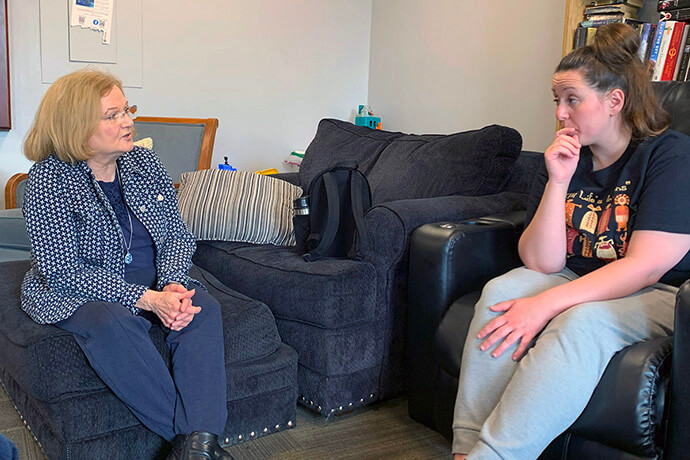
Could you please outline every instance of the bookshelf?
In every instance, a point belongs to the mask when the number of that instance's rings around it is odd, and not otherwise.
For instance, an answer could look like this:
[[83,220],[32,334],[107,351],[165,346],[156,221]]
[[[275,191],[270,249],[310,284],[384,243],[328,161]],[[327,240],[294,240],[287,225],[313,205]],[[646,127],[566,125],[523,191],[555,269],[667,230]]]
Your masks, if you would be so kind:
[[[572,50],[575,31],[579,23],[583,20],[584,10],[586,6],[593,2],[591,0],[566,0],[565,17],[563,45],[563,56]],[[648,22],[657,22],[659,19],[659,15],[656,10],[657,0],[644,0],[643,5],[638,12],[639,19]]]
[[583,19],[584,7],[592,1],[576,0],[566,0],[564,33],[563,44],[563,51],[562,55],[564,56],[572,50],[575,30]]

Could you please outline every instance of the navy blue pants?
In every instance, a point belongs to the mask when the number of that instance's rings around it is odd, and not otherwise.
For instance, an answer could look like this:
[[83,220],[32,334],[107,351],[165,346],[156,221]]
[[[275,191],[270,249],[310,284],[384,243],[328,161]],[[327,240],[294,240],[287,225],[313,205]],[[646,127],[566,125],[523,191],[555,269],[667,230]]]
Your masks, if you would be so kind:
[[172,355],[172,368],[168,370],[163,359],[151,340],[148,332],[153,322],[159,322],[153,314],[134,315],[121,304],[97,301],[84,304],[69,318],[55,325],[72,333],[97,374],[146,427],[170,441],[178,434],[188,434],[194,431],[205,431],[221,435],[224,429],[227,416],[223,334],[220,306],[216,300],[200,287],[189,286],[197,288],[191,304],[201,307],[201,312],[195,315],[189,325],[179,331],[170,331],[165,339]]

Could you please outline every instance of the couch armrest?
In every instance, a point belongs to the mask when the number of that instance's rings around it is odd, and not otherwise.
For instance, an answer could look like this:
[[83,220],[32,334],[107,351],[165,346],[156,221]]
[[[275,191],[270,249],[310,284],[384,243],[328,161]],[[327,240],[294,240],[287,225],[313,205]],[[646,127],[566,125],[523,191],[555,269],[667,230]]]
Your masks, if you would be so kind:
[[673,337],[662,337],[636,343],[627,347],[615,354],[607,366],[587,406],[569,430],[575,435],[629,452],[641,458],[656,458],[658,454],[656,446],[663,445],[664,429],[656,430],[654,421],[661,421],[664,416],[664,408],[670,376],[671,359],[673,351],[672,345]]
[[466,220],[458,223],[443,222],[423,225],[412,234],[410,253],[410,278],[409,287],[410,313],[413,313],[413,306],[429,323],[429,330],[435,331],[443,314],[452,302],[463,295],[482,288],[487,281],[521,264],[517,250],[517,244],[524,220],[524,211],[503,214]]
[[517,251],[517,243],[524,221],[524,212],[514,212],[508,214],[475,219],[458,223],[439,223],[424,225],[415,231],[411,239],[410,260],[409,267],[410,273],[407,323],[408,405],[410,416],[432,427],[435,421],[428,419],[432,415],[427,408],[431,400],[436,368],[434,361],[433,339],[441,319],[450,304],[456,299],[470,292],[478,290],[489,280],[521,264]]
[[502,192],[497,194],[473,197],[465,196],[453,196],[419,199],[400,200],[388,202],[372,207],[364,217],[369,237],[368,245],[362,251],[366,260],[379,267],[392,266],[403,263],[406,271],[410,237],[415,229],[425,224],[436,222],[457,222],[476,217],[510,212],[523,209],[526,199],[524,194],[509,192]]
[[683,458],[690,450],[690,386],[687,382],[690,382],[690,281],[687,281],[680,287],[676,302],[672,365],[671,373],[672,377],[670,388],[669,414],[667,444],[668,448],[665,459]]

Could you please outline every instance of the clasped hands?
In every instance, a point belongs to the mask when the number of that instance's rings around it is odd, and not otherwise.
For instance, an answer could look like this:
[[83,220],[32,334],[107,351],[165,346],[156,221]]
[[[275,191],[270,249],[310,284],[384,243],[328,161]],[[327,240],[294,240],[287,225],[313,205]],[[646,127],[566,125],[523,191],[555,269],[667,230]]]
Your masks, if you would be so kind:
[[155,313],[161,321],[163,325],[174,331],[179,331],[188,325],[192,320],[195,314],[200,312],[202,308],[192,305],[192,299],[195,293],[195,289],[187,290],[183,285],[172,283],[165,286],[161,291],[147,290],[137,303],[138,307]]
[[519,341],[519,345],[512,356],[512,360],[518,360],[524,353],[531,342],[554,316],[549,307],[538,295],[534,297],[527,297],[501,302],[489,308],[495,312],[506,312],[492,320],[480,330],[477,336],[478,339],[485,339],[480,346],[480,350],[485,351],[498,343],[500,344],[491,352],[491,356],[495,358],[499,357],[512,345]]

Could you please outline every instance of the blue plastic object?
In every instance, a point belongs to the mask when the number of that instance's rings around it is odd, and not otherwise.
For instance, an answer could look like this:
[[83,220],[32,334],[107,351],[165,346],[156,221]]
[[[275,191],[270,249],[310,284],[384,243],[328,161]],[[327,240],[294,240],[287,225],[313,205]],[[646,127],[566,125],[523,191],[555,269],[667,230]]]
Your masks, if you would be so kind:
[[364,126],[368,127],[372,129],[376,129],[381,120],[380,117],[362,116],[356,116],[355,119],[355,125],[360,126]]
[[364,126],[373,129],[377,129],[380,125],[381,117],[376,117],[368,105],[359,105],[357,115],[355,118],[355,125],[360,126]]
[[223,170],[236,171],[236,168],[234,168],[230,165],[228,163],[228,158],[226,155],[224,158],[224,163],[220,164],[219,165],[219,169]]

